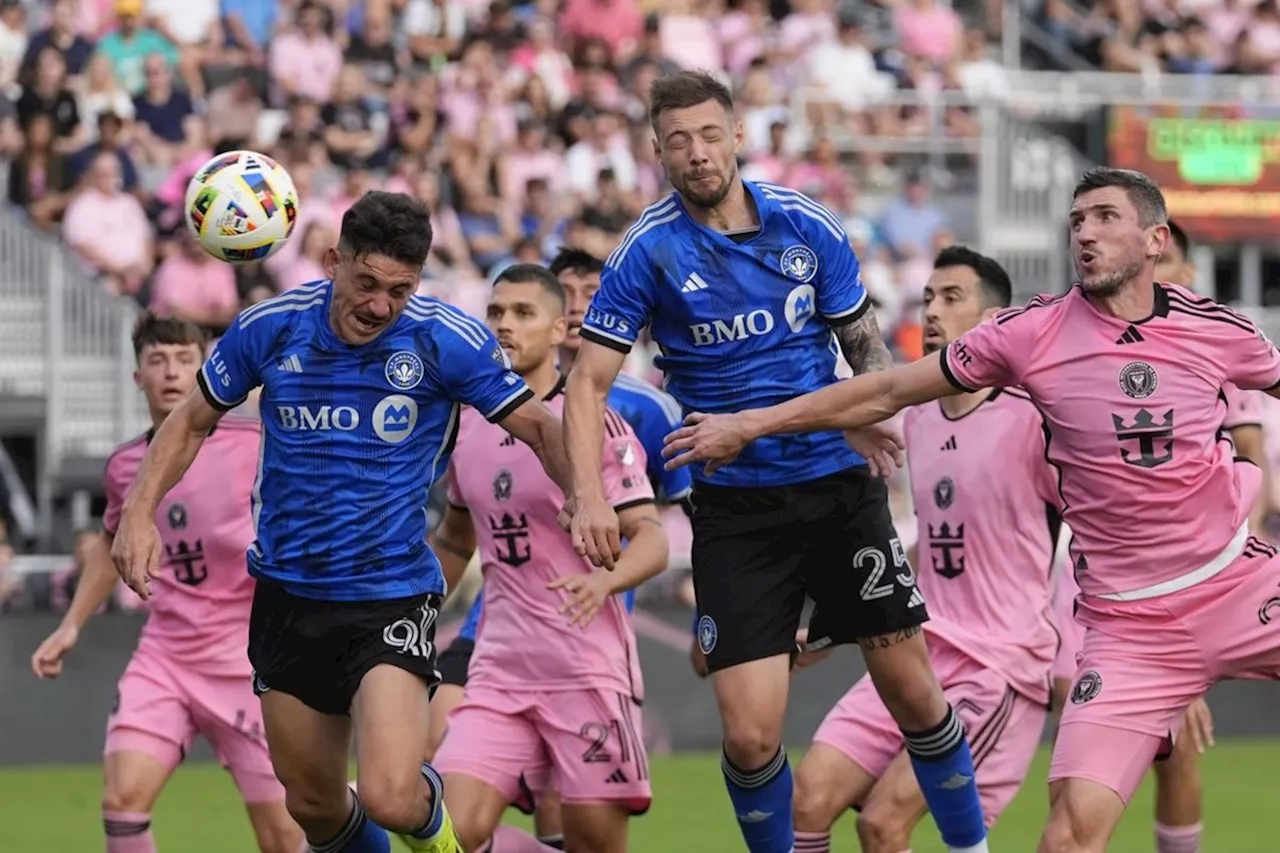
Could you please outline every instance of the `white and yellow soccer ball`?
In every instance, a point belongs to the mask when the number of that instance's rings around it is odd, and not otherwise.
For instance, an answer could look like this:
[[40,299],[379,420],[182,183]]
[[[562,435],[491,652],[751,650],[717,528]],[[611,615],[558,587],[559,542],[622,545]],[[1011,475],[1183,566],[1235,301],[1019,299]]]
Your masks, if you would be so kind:
[[197,243],[214,258],[231,263],[258,262],[270,257],[286,243],[295,228],[298,206],[296,189],[288,172],[271,158],[261,153],[241,150],[219,154],[202,166],[189,182],[185,199],[186,222]]

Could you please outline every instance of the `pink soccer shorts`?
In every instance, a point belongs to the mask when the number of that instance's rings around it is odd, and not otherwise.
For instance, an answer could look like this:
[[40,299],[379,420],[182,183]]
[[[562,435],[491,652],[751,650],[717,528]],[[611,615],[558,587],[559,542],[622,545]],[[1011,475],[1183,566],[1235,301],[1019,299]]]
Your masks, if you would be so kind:
[[189,667],[152,652],[139,651],[134,655],[118,683],[117,703],[108,721],[104,755],[122,752],[140,752],[153,756],[170,770],[182,762],[197,733],[203,735],[214,749],[222,765],[228,769],[247,804],[283,801],[285,792],[274,772],[264,736],[260,702],[253,692],[249,673],[235,677],[194,674]]
[[[1047,719],[1047,708],[1015,692],[1003,677],[951,646],[930,639],[931,660],[946,697],[964,724],[972,749],[978,789],[989,828],[1016,795],[1035,753]],[[864,676],[847,692],[821,723],[813,739],[840,752],[873,777],[880,778],[905,746],[902,733],[879,696],[869,676]]]
[[443,774],[462,774],[478,779],[503,793],[509,803],[520,800],[523,779],[540,788],[552,777],[563,802],[573,804],[623,803],[634,814],[643,814],[652,802],[647,756],[641,736],[641,711],[629,696],[606,690],[559,691],[511,691],[468,685],[465,700],[450,714],[448,729],[433,765]]
[[1215,683],[1224,679],[1280,680],[1280,561],[1273,548],[1251,537],[1242,555],[1216,576],[1193,587],[1154,599],[1120,602],[1091,597],[1083,599],[1076,617],[1086,626],[1084,645],[1061,721],[1050,771],[1050,781],[1072,778],[1091,780],[1112,789],[1127,803],[1159,751],[1170,742],[1187,707]]

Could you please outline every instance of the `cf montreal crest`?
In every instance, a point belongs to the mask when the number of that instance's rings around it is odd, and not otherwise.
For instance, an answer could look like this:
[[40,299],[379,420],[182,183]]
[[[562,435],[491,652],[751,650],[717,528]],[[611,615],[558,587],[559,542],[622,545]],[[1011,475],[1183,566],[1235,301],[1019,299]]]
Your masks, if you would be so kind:
[[501,469],[496,476],[493,482],[493,490],[494,498],[499,501],[504,501],[510,499],[512,492],[513,480],[511,472],[505,469]]
[[697,633],[699,645],[703,655],[710,654],[715,647],[718,637],[718,630],[715,621],[709,616],[704,615],[699,619],[697,627]]
[[943,510],[948,508],[953,504],[955,496],[955,483],[950,477],[942,477],[935,485],[933,491],[934,502],[938,509]]
[[818,261],[815,254],[809,247],[802,245],[795,245],[786,249],[781,256],[780,261],[781,271],[788,277],[804,283],[810,282],[816,274]]
[[1102,690],[1102,680],[1100,674],[1093,670],[1088,670],[1082,674],[1076,683],[1071,693],[1070,700],[1075,704],[1084,704],[1096,697]]
[[1134,361],[1128,364],[1122,369],[1119,375],[1119,385],[1124,394],[1135,399],[1143,399],[1153,394],[1158,385],[1158,377],[1153,367],[1146,363]]
[[420,358],[414,353],[407,351],[399,351],[390,356],[386,362],[385,375],[388,382],[394,387],[401,390],[409,390],[417,386],[421,381],[424,375],[424,367]]

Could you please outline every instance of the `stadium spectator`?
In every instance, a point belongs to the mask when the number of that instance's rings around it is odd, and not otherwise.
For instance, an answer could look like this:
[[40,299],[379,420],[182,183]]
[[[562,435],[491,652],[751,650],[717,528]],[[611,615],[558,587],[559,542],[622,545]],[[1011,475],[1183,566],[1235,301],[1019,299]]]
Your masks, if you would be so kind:
[[112,64],[105,54],[96,52],[88,62],[77,87],[77,109],[80,120],[94,133],[98,131],[100,115],[113,114],[122,120],[131,122],[135,116],[134,98],[116,81]]
[[102,152],[92,161],[84,182],[67,205],[63,223],[63,238],[90,270],[99,276],[108,293],[137,295],[154,265],[152,229],[142,206],[135,197],[123,191],[120,164],[114,152]]
[[76,0],[53,0],[50,6],[49,23],[47,27],[34,33],[29,40],[23,61],[20,79],[26,85],[34,79],[38,58],[45,48],[52,48],[61,56],[67,69],[72,76],[80,75],[93,54],[94,46],[92,42],[81,35],[76,28]]
[[26,11],[20,0],[0,0],[0,94],[6,94],[13,90],[17,83],[22,61],[27,49],[28,37],[26,22]]
[[333,37],[334,27],[334,14],[328,7],[307,0],[298,9],[295,29],[284,31],[272,40],[270,52],[270,75],[281,96],[303,95],[322,103],[328,101],[342,68],[343,59],[341,50]]
[[[166,248],[167,255],[156,270],[152,281],[149,306],[159,316],[170,316],[189,321],[203,328],[217,330],[226,329],[240,308],[234,269],[228,265],[217,261],[198,246],[186,230],[182,229],[176,241]],[[321,274],[311,280],[325,277]]]
[[[96,116],[95,141],[66,159],[66,182],[68,186],[74,186],[87,171],[98,154],[111,153],[118,159],[123,189],[140,196],[137,171],[131,156],[122,118],[110,112],[103,112]],[[145,196],[138,200],[145,202]]]
[[165,166],[178,162],[191,147],[200,147],[201,136],[191,126],[196,117],[192,102],[186,93],[174,88],[173,69],[162,56],[152,54],[144,60],[145,85],[142,92],[134,97],[134,105],[138,148],[145,161],[155,165]]
[[148,58],[156,56],[171,70],[177,67],[181,56],[177,47],[156,30],[143,24],[144,5],[143,0],[115,0],[115,28],[101,38],[96,50],[109,58],[112,64],[116,78],[129,94],[136,96],[143,93],[148,83]]
[[21,153],[9,163],[8,200],[13,205],[24,210],[33,223],[42,228],[50,228],[61,215],[67,204],[67,168],[64,158],[55,148],[56,129],[53,118],[48,113],[36,113],[26,122],[25,142]]
[[36,114],[48,115],[54,122],[55,137],[54,148],[63,153],[68,153],[82,146],[87,140],[81,128],[81,122],[75,96],[68,85],[67,66],[62,54],[56,48],[48,47],[41,51],[36,60],[35,71],[31,85],[25,87],[16,105],[19,124],[25,127]]

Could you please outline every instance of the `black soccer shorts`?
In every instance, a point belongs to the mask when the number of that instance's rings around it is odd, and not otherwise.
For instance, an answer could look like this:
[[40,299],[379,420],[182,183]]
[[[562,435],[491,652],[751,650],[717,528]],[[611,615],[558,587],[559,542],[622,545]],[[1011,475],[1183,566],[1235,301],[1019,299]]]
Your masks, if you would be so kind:
[[453,641],[439,656],[437,666],[441,676],[440,683],[461,687],[465,687],[467,683],[470,660],[475,649],[475,640],[458,635]]
[[816,480],[778,487],[756,489],[695,485],[692,562],[698,613],[697,637],[711,671],[795,651],[795,636],[807,594],[815,603],[808,634],[809,648],[843,644],[919,626],[928,620],[925,604],[892,521],[885,481],[870,477],[864,466]]
[[254,690],[260,695],[270,689],[294,696],[313,709],[325,714],[346,715],[364,674],[379,664],[390,664],[420,676],[431,690],[439,683],[434,638],[441,597],[431,594],[390,600],[355,602],[314,600],[292,595],[276,584],[258,580],[251,611],[248,654],[254,670]]

